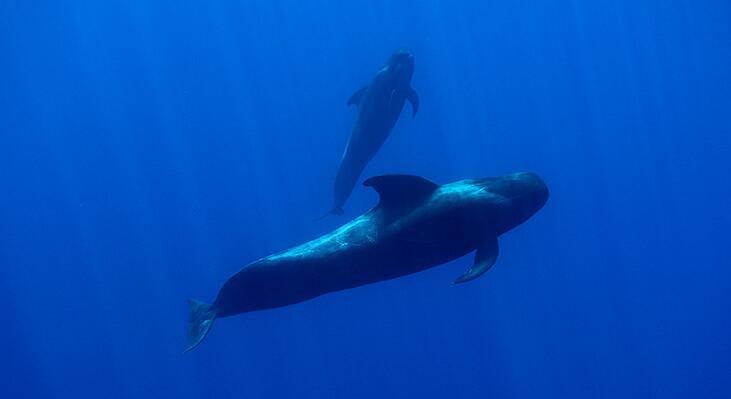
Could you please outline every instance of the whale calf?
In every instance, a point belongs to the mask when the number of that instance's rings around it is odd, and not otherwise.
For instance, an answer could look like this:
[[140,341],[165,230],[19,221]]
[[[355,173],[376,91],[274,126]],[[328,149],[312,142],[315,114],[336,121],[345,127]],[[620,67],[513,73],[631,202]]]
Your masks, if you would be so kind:
[[399,117],[406,101],[410,102],[413,110],[412,115],[416,115],[419,105],[419,98],[410,83],[414,72],[414,55],[406,50],[399,50],[392,55],[386,64],[376,75],[369,84],[355,92],[346,104],[358,106],[358,114],[340,163],[335,180],[333,191],[333,203],[329,213],[342,215],[343,207],[365,167],[386,140]]
[[501,177],[466,180],[440,185],[420,177],[407,175],[385,175],[367,179],[363,185],[373,187],[379,194],[379,202],[374,208],[330,233],[298,246],[261,259],[246,266],[225,282],[212,305],[189,299],[189,322],[186,352],[195,348],[208,333],[215,319],[252,311],[291,305],[331,292],[347,289],[419,272],[476,251],[473,265],[453,282],[462,283],[475,279],[487,271],[498,258],[498,236],[526,221],[544,205],[548,198],[548,190],[544,182],[534,173],[517,173]]

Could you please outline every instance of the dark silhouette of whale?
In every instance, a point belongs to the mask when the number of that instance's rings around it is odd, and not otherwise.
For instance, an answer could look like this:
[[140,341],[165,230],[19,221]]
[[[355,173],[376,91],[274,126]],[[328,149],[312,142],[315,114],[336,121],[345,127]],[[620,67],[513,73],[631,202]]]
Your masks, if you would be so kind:
[[415,91],[411,88],[410,84],[414,71],[414,57],[409,51],[399,50],[392,55],[384,67],[380,70],[369,84],[355,92],[348,100],[347,105],[357,105],[358,109],[357,117],[339,166],[335,180],[333,192],[333,203],[329,213],[336,214],[343,214],[342,208],[350,195],[363,170],[386,140],[399,117],[406,101],[412,103],[413,117],[417,113],[419,105],[419,99]]
[[387,175],[370,178],[363,183],[379,192],[380,200],[376,207],[330,233],[298,246],[256,261],[244,267],[224,284],[212,305],[189,299],[190,315],[186,353],[195,348],[208,333],[215,319],[252,311],[267,309],[298,303],[327,293],[412,274],[444,263],[476,250],[475,261],[471,268],[453,282],[460,283],[477,278],[492,266],[498,255],[497,237],[524,222],[542,207],[548,198],[548,188],[537,175],[530,173],[517,173],[501,177],[458,181],[440,186],[421,177],[405,175]]

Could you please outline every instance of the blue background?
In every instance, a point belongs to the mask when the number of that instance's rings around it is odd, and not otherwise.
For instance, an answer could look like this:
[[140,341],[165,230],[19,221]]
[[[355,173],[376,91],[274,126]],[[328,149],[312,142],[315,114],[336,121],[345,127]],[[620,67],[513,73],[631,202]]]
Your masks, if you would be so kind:
[[[463,2],[443,1],[274,2],[270,1],[4,1],[0,7],[0,298],[2,308],[0,394],[2,398],[244,398],[704,397],[731,398],[730,158],[731,154],[731,4],[727,1],[572,0]],[[202,347],[183,357],[187,296],[211,301],[223,281],[248,262],[323,234],[348,219],[334,217],[311,221],[328,208],[333,177],[356,113],[344,105],[351,93],[367,82],[396,48],[409,47],[416,55],[415,86],[422,108],[413,120],[408,109],[363,176],[394,172],[418,174],[439,182],[529,170],[541,174],[552,189],[548,205],[525,225],[503,236],[497,266],[475,282],[455,287],[449,283],[471,264],[471,256],[417,275],[326,296],[295,306],[219,320]],[[367,210],[377,199],[372,191],[358,186],[346,207],[348,218]]]

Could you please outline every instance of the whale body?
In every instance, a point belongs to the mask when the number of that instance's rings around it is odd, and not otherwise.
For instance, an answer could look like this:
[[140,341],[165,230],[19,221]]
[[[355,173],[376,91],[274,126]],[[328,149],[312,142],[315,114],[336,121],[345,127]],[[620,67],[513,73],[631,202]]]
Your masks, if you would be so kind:
[[212,305],[189,299],[190,317],[186,352],[195,348],[208,333],[215,319],[252,311],[268,309],[294,304],[328,293],[395,278],[428,269],[476,251],[474,265],[453,282],[462,283],[475,279],[484,273],[494,264],[498,254],[498,237],[527,220],[544,205],[548,198],[548,190],[544,182],[534,173],[518,173],[500,177],[463,180],[441,186],[418,176],[402,175],[388,175],[373,177],[365,181],[363,185],[373,187],[379,194],[379,203],[372,209],[330,233],[303,244],[266,257],[247,265],[226,281]]

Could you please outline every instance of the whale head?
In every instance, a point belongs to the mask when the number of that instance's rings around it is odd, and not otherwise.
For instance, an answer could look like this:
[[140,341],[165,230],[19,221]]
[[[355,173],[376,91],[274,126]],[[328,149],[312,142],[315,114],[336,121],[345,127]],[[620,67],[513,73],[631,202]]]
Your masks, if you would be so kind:
[[488,198],[492,206],[499,204],[501,219],[500,227],[498,229],[501,233],[509,230],[523,223],[544,206],[549,196],[548,188],[542,179],[536,174],[528,172],[521,172],[500,177],[480,180],[478,182],[489,194]]
[[394,52],[388,61],[386,66],[390,72],[394,74],[404,81],[409,82],[414,72],[414,55],[410,51],[401,49]]

